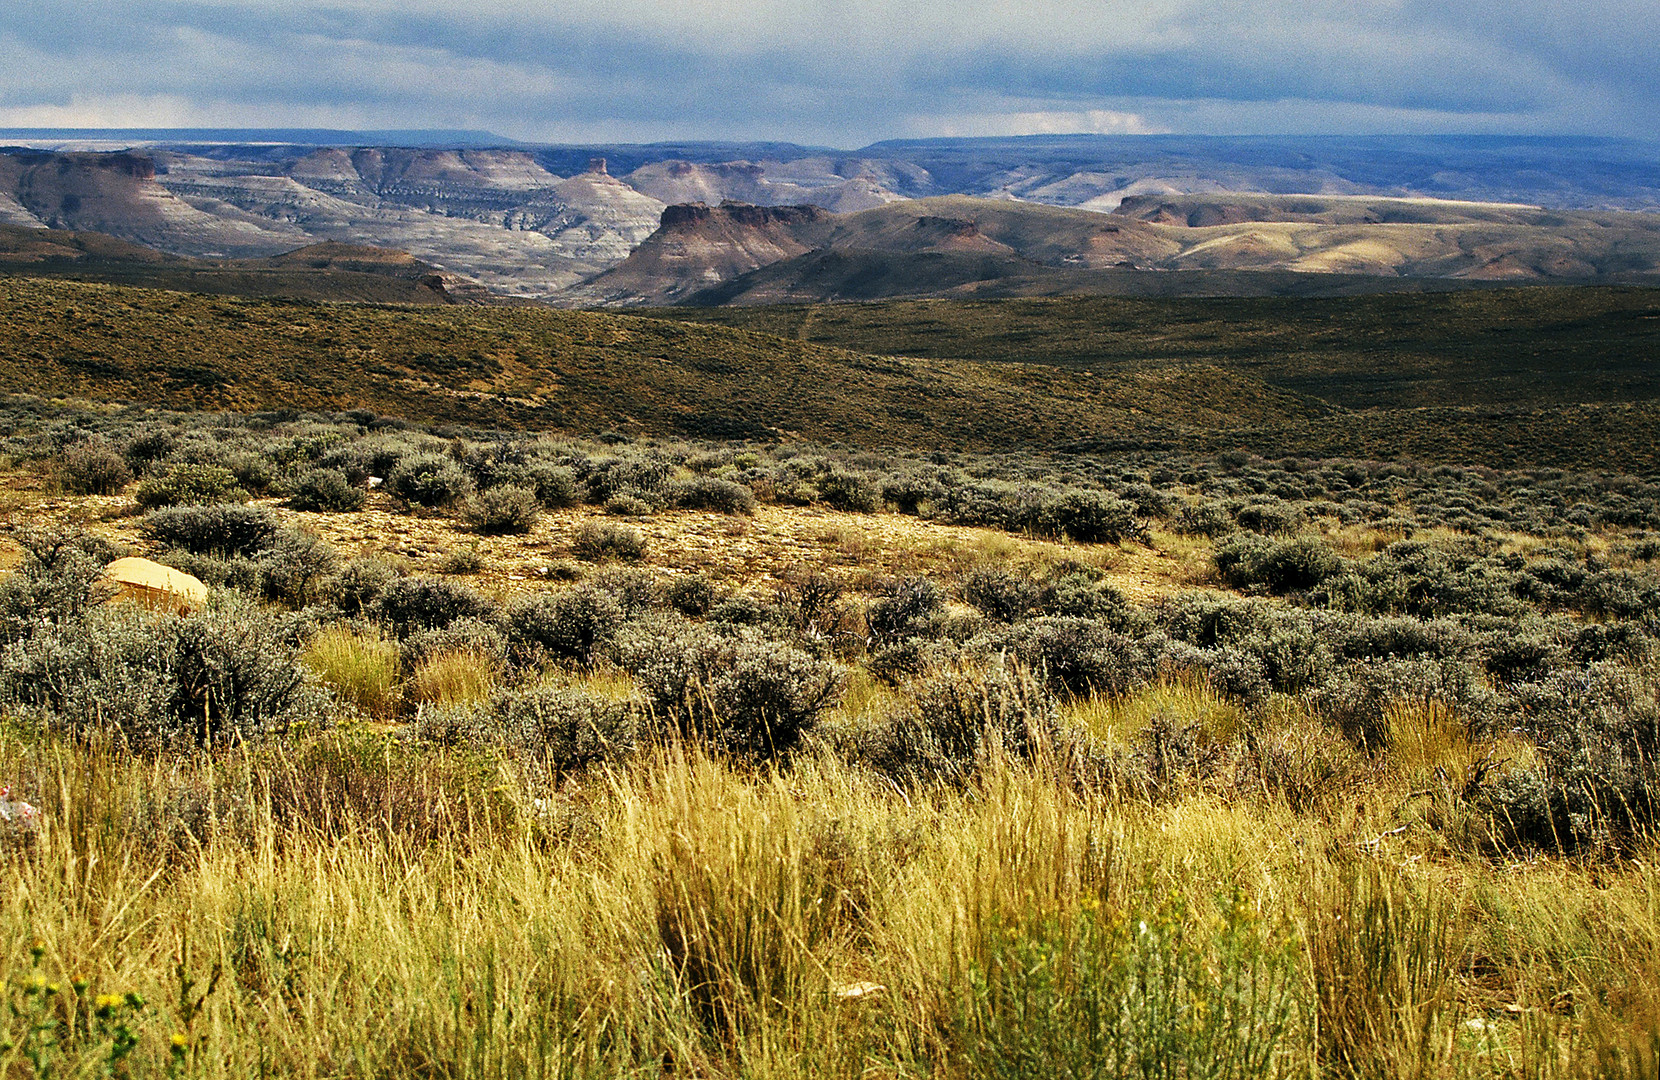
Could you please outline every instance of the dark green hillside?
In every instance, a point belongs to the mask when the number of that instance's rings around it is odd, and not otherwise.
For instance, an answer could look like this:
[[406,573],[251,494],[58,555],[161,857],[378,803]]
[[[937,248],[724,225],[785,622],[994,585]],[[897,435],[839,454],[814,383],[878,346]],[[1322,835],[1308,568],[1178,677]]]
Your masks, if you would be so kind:
[[0,278],[0,391],[137,401],[184,409],[359,408],[416,419],[558,431],[799,438],[877,445],[981,448],[1040,445],[1133,432],[1164,442],[1190,429],[1285,423],[1321,415],[1326,407],[1207,366],[1087,378],[1051,365],[988,365],[949,360],[880,358],[739,330],[543,308],[377,307],[236,299],[66,282]]
[[1527,288],[1326,298],[1206,298],[1156,299],[1105,297],[979,301],[904,301],[826,306],[807,305],[656,312],[659,316],[747,328],[853,350],[920,357],[1051,364],[1104,371],[1151,364],[1217,366],[1349,408],[1475,406],[1552,407],[1569,403],[1637,402],[1660,398],[1660,288],[1531,287]]
[[[0,392],[148,403],[183,409],[351,408],[460,425],[585,433],[613,430],[641,435],[804,440],[909,448],[1247,449],[1269,457],[1334,454],[1441,462],[1660,470],[1660,379],[1654,360],[1656,292],[1542,290],[1312,302],[1226,301],[880,305],[704,313],[757,328],[527,307],[379,307],[228,298],[62,281],[0,278]],[[799,339],[800,335],[931,354],[912,358],[873,355]]]

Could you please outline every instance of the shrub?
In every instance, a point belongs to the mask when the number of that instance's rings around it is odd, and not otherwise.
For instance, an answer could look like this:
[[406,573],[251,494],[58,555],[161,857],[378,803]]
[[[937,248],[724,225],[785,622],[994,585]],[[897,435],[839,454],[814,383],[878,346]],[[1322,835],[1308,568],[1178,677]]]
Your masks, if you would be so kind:
[[1038,531],[1048,535],[1063,535],[1078,543],[1117,543],[1130,539],[1148,542],[1147,523],[1136,516],[1135,509],[1128,503],[1102,492],[1073,490],[1044,503],[1039,512]]
[[663,457],[654,455],[585,462],[582,478],[586,491],[586,498],[589,503],[604,504],[617,492],[628,490],[643,498],[658,492],[673,472],[673,462]]
[[1130,503],[1137,515],[1144,518],[1168,518],[1176,507],[1172,496],[1145,483],[1134,483],[1126,486],[1119,493],[1120,497]]
[[1625,846],[1646,835],[1660,818],[1660,687],[1653,679],[1610,664],[1595,664],[1581,671],[1561,672],[1540,684],[1518,688],[1516,694],[1522,728],[1537,742],[1542,764],[1503,776],[1483,796],[1502,839],[1552,850]]
[[484,534],[522,534],[533,530],[539,516],[541,506],[533,490],[524,487],[499,486],[488,489],[466,503],[464,518],[477,531]]
[[945,499],[945,488],[939,476],[904,473],[897,476],[884,476],[880,486],[880,495],[882,500],[892,505],[902,513],[914,516],[922,516],[930,512]]
[[194,576],[209,588],[226,588],[257,596],[262,591],[260,566],[254,559],[240,555],[197,554],[175,547],[160,554],[156,561]]
[[464,468],[448,456],[427,453],[414,455],[400,459],[386,477],[383,487],[390,494],[407,503],[432,508],[450,506],[472,495],[474,488],[473,481]]
[[1158,672],[1168,678],[1196,678],[1219,695],[1247,707],[1256,707],[1266,703],[1273,689],[1266,665],[1261,656],[1236,648],[1199,649],[1181,642],[1166,642],[1151,658]]
[[1108,582],[1084,571],[1067,571],[1056,575],[1043,589],[1038,599],[1039,607],[1044,614],[1099,620],[1117,630],[1128,632],[1138,622],[1138,614],[1122,593]]
[[625,489],[611,494],[604,503],[605,513],[620,517],[645,517],[653,513],[657,506],[633,490]]
[[715,598],[714,586],[707,576],[695,572],[671,577],[662,589],[664,604],[687,617],[702,617],[709,613]]
[[985,642],[992,647],[1008,647],[1016,658],[1054,690],[1075,695],[1098,693],[1120,694],[1147,681],[1153,673],[1153,661],[1139,642],[1098,622],[1077,618],[1046,616],[1016,626]]
[[[1399,658],[1418,657],[1470,660],[1476,655],[1476,641],[1464,627],[1447,621],[1427,622],[1403,617],[1363,618],[1334,624],[1335,647],[1342,656],[1349,658]],[[1506,635],[1513,638],[1517,632],[1513,624]]]
[[541,650],[554,657],[588,666],[608,647],[624,619],[624,609],[611,594],[591,585],[580,585],[552,594],[526,594],[511,601],[506,614],[509,641],[515,648]]
[[1355,606],[1376,613],[1400,613],[1422,618],[1433,618],[1454,613],[1511,614],[1520,608],[1514,590],[1515,570],[1467,548],[1409,540],[1395,542],[1356,569],[1363,586]]
[[248,501],[248,493],[237,485],[234,475],[220,466],[201,464],[177,464],[165,476],[148,479],[140,484],[134,497],[141,507],[150,508],[188,504],[241,503]]
[[487,566],[487,559],[478,544],[475,542],[445,551],[433,566],[437,573],[449,575],[467,575],[479,573]]
[[1055,702],[1041,684],[1020,669],[998,663],[977,670],[941,672],[914,685],[909,708],[893,713],[852,736],[846,750],[853,759],[898,782],[962,784],[974,777],[993,751],[1029,759],[1043,746],[1052,745],[1056,730]]
[[779,604],[789,609],[795,627],[813,636],[821,637],[831,632],[840,620],[839,602],[847,588],[847,582],[820,570],[791,574],[781,592]]
[[246,452],[232,455],[220,463],[231,472],[238,485],[255,496],[263,496],[279,486],[280,476],[273,462],[264,453]]
[[754,513],[756,502],[753,492],[744,485],[707,476],[697,476],[672,482],[665,487],[664,494],[669,505],[677,508],[710,510],[726,514],[750,515]]
[[746,627],[758,627],[777,620],[780,613],[779,607],[760,598],[749,594],[738,594],[725,597],[711,607],[707,618],[711,625],[729,628]]
[[134,478],[125,458],[111,447],[101,442],[87,442],[71,448],[64,453],[58,469],[59,481],[64,490],[74,495],[117,495]]
[[177,447],[177,440],[173,434],[162,428],[151,428],[141,431],[128,440],[123,453],[135,473],[142,474],[150,471],[151,467],[169,457]]
[[1260,586],[1274,593],[1311,589],[1341,570],[1342,561],[1321,538],[1305,535],[1286,541],[1267,540],[1253,535],[1242,535],[1219,546],[1214,555],[1217,570],[1224,581],[1239,588]]
[[1471,732],[1480,730],[1491,721],[1498,701],[1478,670],[1467,661],[1415,658],[1352,661],[1309,693],[1308,700],[1317,713],[1341,730],[1355,745],[1368,750],[1381,750],[1387,743],[1387,712],[1393,707],[1401,704],[1428,707],[1442,706],[1452,709]]
[[264,507],[218,504],[220,505],[168,507],[152,511],[143,519],[142,528],[145,535],[156,543],[198,554],[253,556],[268,548],[274,541],[280,528],[276,518]]
[[396,580],[387,585],[376,602],[374,610],[378,617],[392,625],[401,638],[420,630],[445,627],[464,617],[489,621],[497,615],[498,608],[495,602],[463,584],[442,578],[426,576],[415,576]]
[[984,565],[971,570],[962,577],[961,586],[963,599],[978,609],[989,618],[1004,622],[1013,622],[1025,618],[1041,603],[1043,590],[1039,585],[1000,566]]
[[332,603],[348,615],[358,615],[371,610],[390,585],[399,578],[395,569],[379,559],[364,556],[352,559],[339,569],[335,576],[322,590],[322,598]]
[[474,618],[460,618],[443,627],[416,631],[403,639],[400,648],[400,663],[406,671],[413,671],[431,656],[441,653],[468,652],[485,658],[492,667],[498,667],[508,660],[508,648],[506,636],[495,624]]
[[618,635],[615,654],[648,696],[657,715],[683,733],[698,735],[733,753],[762,759],[795,749],[821,714],[838,702],[844,681],[836,666],[785,644],[761,638],[752,629],[724,634],[677,616],[658,617],[631,624]]
[[417,739],[425,743],[446,746],[479,746],[488,745],[502,738],[500,726],[488,703],[480,700],[470,700],[465,702],[447,703],[418,703],[411,727]]
[[174,625],[171,658],[175,683],[171,711],[181,725],[195,734],[198,745],[240,740],[257,735],[282,732],[296,722],[322,721],[321,702],[299,661],[304,623],[269,615],[250,605],[227,603],[222,607],[178,620]]
[[112,597],[115,590],[102,580],[102,573],[109,560],[102,544],[88,534],[62,531],[21,532],[16,538],[23,547],[23,561],[17,572],[0,580],[0,625],[6,642],[33,634],[41,625],[50,626],[75,622]]
[[614,644],[614,654],[621,665],[632,674],[658,716],[689,731],[703,708],[702,687],[719,654],[728,646],[730,640],[708,627],[677,616],[660,615],[621,626]]
[[619,604],[625,618],[635,618],[650,609],[656,602],[658,590],[658,578],[648,570],[637,567],[609,567],[598,571],[589,579],[588,584],[610,595]]
[[1323,682],[1337,667],[1328,615],[1279,606],[1260,599],[1245,599],[1217,594],[1188,594],[1163,603],[1155,616],[1158,624],[1171,638],[1205,649],[1229,647],[1261,659],[1274,690],[1298,694]]
[[821,713],[839,701],[844,680],[833,664],[777,642],[755,639],[740,641],[724,654],[708,680],[707,695],[713,714],[713,733],[720,745],[740,754],[760,758],[785,754],[796,747]]
[[821,500],[834,509],[847,512],[874,513],[880,506],[879,492],[875,484],[867,477],[861,474],[839,470],[832,470],[814,479]]
[[572,552],[575,557],[589,562],[613,559],[624,561],[639,561],[646,556],[646,541],[639,531],[630,527],[604,523],[590,522],[583,525],[578,531],[573,542]]
[[867,609],[866,620],[872,648],[879,648],[896,643],[908,637],[927,636],[934,621],[943,613],[945,601],[942,593],[931,581],[920,577],[912,577],[891,582],[884,586],[880,595]]
[[542,506],[549,508],[561,508],[575,505],[580,499],[580,490],[574,470],[568,467],[532,461],[516,469],[503,471],[503,480],[533,490]]
[[1306,517],[1301,507],[1276,500],[1272,502],[1253,503],[1240,508],[1234,518],[1241,528],[1260,535],[1271,536],[1288,535],[1300,529]]
[[640,729],[638,709],[631,703],[607,700],[577,689],[543,686],[498,695],[492,705],[508,745],[525,751],[561,771],[576,771],[602,763],[621,762],[634,752]]
[[274,541],[257,559],[261,589],[268,598],[285,603],[294,608],[303,608],[324,595],[326,582],[334,573],[338,565],[338,556],[332,546],[314,535],[293,530],[282,530]]
[[134,749],[221,745],[281,732],[294,724],[326,720],[325,698],[300,660],[301,624],[245,603],[226,602],[188,616],[159,615],[127,606],[90,612],[83,618],[41,630],[16,644],[0,660],[0,699],[37,711],[52,726],[78,734],[101,730],[113,732]]
[[1186,505],[1177,514],[1172,524],[1176,532],[1189,536],[1200,536],[1215,539],[1234,531],[1235,525],[1232,518],[1221,504],[1213,502],[1203,502]]
[[318,468],[305,473],[296,483],[288,504],[293,509],[312,512],[353,512],[361,509],[367,500],[367,491],[353,485],[345,473],[331,468]]

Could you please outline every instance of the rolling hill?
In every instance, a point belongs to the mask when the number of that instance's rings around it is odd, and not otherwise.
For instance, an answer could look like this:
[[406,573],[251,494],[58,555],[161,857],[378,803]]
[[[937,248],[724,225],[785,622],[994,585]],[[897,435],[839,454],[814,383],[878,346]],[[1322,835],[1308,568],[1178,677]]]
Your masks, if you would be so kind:
[[[1630,289],[1500,290],[1311,301],[1091,299],[668,311],[647,316],[502,306],[384,307],[228,298],[77,282],[0,277],[0,392],[201,409],[353,409],[464,426],[584,433],[612,430],[645,436],[804,440],[908,448],[1137,450],[1245,448],[1268,456],[1335,455],[1501,465],[1577,465],[1660,472],[1660,375],[1653,361],[1660,324],[1660,291]],[[814,342],[815,337],[866,342],[859,351]]]
[[0,275],[61,278],[213,294],[392,304],[441,304],[481,298],[463,283],[447,283],[435,269],[403,252],[328,242],[315,244],[267,258],[205,259],[171,255],[99,233],[0,225]]
[[[733,204],[665,210],[659,229],[620,265],[565,293],[560,300],[612,306],[754,304],[937,296],[976,297],[1154,292],[1175,295],[1213,291],[1341,291],[1334,277],[1461,282],[1618,279],[1660,273],[1660,215],[1548,211],[1535,207],[1428,200],[1259,195],[1128,200],[1113,214],[1011,201],[952,196],[897,202],[842,216],[803,206],[788,213]],[[1214,289],[1200,273],[1304,275],[1253,281],[1241,275]],[[1148,272],[1162,281],[1136,281],[1124,271]]]
[[1214,369],[1130,372],[1109,380],[1082,380],[1055,366],[884,358],[727,328],[531,307],[381,307],[235,299],[91,284],[0,278],[0,392],[143,402],[188,409],[360,408],[403,417],[470,425],[589,433],[611,429],[640,434],[838,440],[874,445],[991,447],[1018,444],[1053,445],[1101,430],[1134,428],[1163,433],[1171,420],[1220,426],[1318,416],[1330,408]]

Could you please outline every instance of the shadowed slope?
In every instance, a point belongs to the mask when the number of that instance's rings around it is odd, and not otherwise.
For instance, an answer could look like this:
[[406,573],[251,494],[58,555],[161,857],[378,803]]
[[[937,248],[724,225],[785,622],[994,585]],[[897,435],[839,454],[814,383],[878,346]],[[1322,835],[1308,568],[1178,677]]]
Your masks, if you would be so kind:
[[1081,379],[1053,365],[995,365],[868,356],[744,331],[610,315],[531,308],[381,308],[235,300],[93,285],[0,279],[0,391],[159,403],[180,408],[364,408],[393,415],[470,424],[588,432],[604,430],[769,438],[778,434],[877,445],[992,447],[1024,444],[1050,445],[1105,432],[1135,430],[1165,439],[1174,427],[1256,424],[1320,415],[1326,407],[1212,368],[1131,372],[1109,379]]

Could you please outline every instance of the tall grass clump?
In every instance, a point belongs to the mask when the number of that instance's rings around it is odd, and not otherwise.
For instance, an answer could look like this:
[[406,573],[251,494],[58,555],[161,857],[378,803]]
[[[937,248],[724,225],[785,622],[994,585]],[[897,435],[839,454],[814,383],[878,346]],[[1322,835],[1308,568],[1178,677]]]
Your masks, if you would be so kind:
[[1294,944],[1264,924],[1243,894],[1221,897],[1219,918],[1213,927],[1199,926],[1178,895],[1124,911],[1087,896],[1073,914],[1047,917],[1034,926],[992,921],[983,959],[968,970],[952,1033],[968,1076],[992,1078],[1141,1078],[1150,1076],[1241,1080],[1297,1074],[1284,1045],[1297,1026],[1297,977]]
[[1316,1057],[1324,1074],[1337,1077],[1421,1077],[1440,1075],[1452,1059],[1460,1019],[1456,1000],[1466,927],[1459,913],[1429,886],[1416,886],[1382,867],[1355,862],[1337,867],[1330,878],[1313,886],[1306,911],[1308,960],[1315,998]]
[[[630,843],[640,846],[654,937],[650,944],[665,979],[706,1032],[729,1044],[789,1024],[793,1015],[808,1010],[829,991],[827,973],[819,956],[844,914],[836,878],[813,840],[813,811],[784,796],[778,786],[766,783],[741,791],[729,787],[729,773],[694,758],[674,757],[660,766],[661,793],[646,803],[644,791],[630,784],[623,794],[647,814],[634,827]],[[681,823],[678,828],[661,829],[670,821]]]
[[368,716],[386,720],[396,713],[398,702],[396,684],[399,662],[398,643],[377,629],[358,630],[346,625],[336,625],[324,629],[313,639],[304,657],[323,684],[331,688],[339,699],[350,704]]
[[410,700],[417,705],[457,705],[487,701],[497,684],[498,668],[490,656],[477,650],[464,648],[434,652],[422,660],[409,675],[407,691]]

